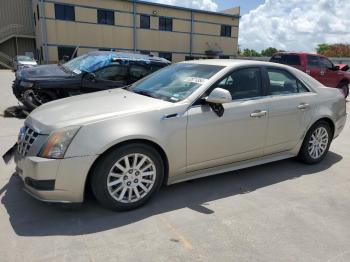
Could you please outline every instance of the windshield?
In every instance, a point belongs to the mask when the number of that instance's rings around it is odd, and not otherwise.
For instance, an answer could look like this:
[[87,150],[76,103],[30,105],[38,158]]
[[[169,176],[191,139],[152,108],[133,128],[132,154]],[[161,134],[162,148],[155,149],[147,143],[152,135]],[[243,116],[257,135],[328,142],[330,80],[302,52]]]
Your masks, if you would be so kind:
[[79,74],[83,72],[88,72],[90,73],[95,71],[103,67],[112,63],[112,59],[117,56],[113,54],[100,54],[96,53],[98,54],[85,54],[74,59],[68,62],[63,65],[64,68],[77,74]]
[[225,67],[220,66],[210,65],[194,64],[180,63],[165,68],[143,79],[131,86],[128,90],[133,92],[152,97],[157,98],[171,102],[177,102],[186,98],[196,90],[210,78]]
[[36,61],[32,58],[27,56],[18,56],[17,59],[19,61]]

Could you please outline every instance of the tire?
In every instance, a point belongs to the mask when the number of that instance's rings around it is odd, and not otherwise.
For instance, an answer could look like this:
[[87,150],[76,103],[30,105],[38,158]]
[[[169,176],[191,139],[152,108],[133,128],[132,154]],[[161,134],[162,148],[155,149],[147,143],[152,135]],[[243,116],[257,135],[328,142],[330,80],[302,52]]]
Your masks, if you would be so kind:
[[349,87],[347,83],[343,82],[344,83],[340,83],[338,88],[342,91],[346,99],[348,97],[349,93]]
[[307,133],[305,137],[302,145],[298,155],[298,159],[302,162],[309,164],[314,164],[318,163],[323,160],[326,156],[329,150],[330,145],[333,138],[333,133],[328,123],[324,121],[319,121],[312,126]]
[[[134,209],[143,205],[153,197],[160,188],[163,182],[164,176],[164,165],[161,157],[157,150],[147,144],[137,143],[130,143],[113,149],[98,161],[92,175],[91,182],[92,191],[97,200],[106,208],[117,211],[124,211]],[[127,165],[125,159],[128,159],[129,167]],[[137,155],[135,163],[135,155]]]
[[35,109],[42,104],[45,103],[55,100],[57,97],[56,95],[51,92],[41,92],[39,93],[33,90],[29,89],[23,93],[22,98],[21,100],[24,106],[30,111],[34,110]]

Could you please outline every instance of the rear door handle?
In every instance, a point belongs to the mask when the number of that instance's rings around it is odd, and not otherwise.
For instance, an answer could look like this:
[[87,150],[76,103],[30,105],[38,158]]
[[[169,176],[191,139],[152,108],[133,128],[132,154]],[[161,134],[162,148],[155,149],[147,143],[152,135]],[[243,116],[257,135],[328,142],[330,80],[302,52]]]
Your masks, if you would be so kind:
[[266,116],[267,112],[268,111],[257,110],[255,111],[252,113],[251,113],[250,117],[255,117],[253,118],[260,117],[258,118],[265,116]]
[[304,110],[309,108],[309,104],[305,103],[303,103],[297,106],[299,108],[297,109]]

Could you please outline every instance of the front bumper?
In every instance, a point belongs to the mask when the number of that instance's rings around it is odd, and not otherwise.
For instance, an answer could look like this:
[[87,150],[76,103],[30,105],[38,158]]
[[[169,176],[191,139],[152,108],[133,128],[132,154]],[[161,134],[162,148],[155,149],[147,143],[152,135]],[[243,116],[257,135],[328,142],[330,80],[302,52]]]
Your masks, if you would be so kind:
[[22,102],[23,98],[24,97],[22,97],[25,90],[25,88],[21,86],[20,85],[20,81],[16,79],[13,83],[12,85],[12,89],[13,93],[17,99],[21,102]]
[[34,156],[24,157],[15,152],[16,172],[23,181],[24,183],[24,190],[34,197],[42,201],[48,202],[67,203],[81,203],[84,199],[84,192],[86,179],[91,166],[98,156],[88,156],[63,159],[48,159]]

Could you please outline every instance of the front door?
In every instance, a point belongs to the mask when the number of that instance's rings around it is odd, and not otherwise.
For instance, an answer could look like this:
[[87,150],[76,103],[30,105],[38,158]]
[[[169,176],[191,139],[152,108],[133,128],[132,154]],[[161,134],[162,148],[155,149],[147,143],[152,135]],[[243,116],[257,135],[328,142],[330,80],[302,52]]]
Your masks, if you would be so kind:
[[322,81],[321,81],[325,86],[330,87],[337,87],[337,86],[339,83],[339,78],[338,71],[334,70],[334,66],[332,62],[326,58],[324,57],[320,57],[321,72],[320,73]]
[[322,83],[321,74],[321,67],[319,57],[314,55],[308,55],[306,56],[307,62],[306,73],[308,74],[317,80]]
[[305,129],[311,121],[311,111],[315,106],[315,98],[316,94],[309,91],[302,83],[286,70],[274,68],[266,68],[270,85],[268,91],[271,99],[269,100],[268,109],[269,113],[267,137],[264,152],[265,155],[287,151],[293,149],[302,138],[305,133]]
[[94,78],[91,78],[91,75],[87,74],[82,81],[83,90],[86,92],[90,92],[115,88],[126,86],[128,84],[127,79],[128,81],[128,66],[124,65],[112,65],[98,70],[93,74],[95,74]]
[[188,172],[231,163],[238,161],[259,157],[263,154],[263,149],[267,128],[267,100],[262,94],[261,68],[246,68],[232,72],[218,83],[208,90],[207,94],[216,87],[223,88],[230,91],[233,100],[229,103],[223,104],[225,112],[221,118],[213,111],[209,105],[205,105],[198,104],[191,107],[188,112],[187,141],[187,170]]

